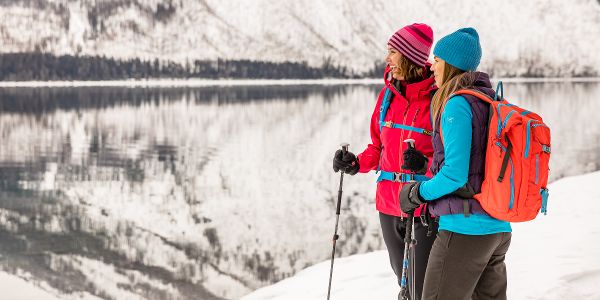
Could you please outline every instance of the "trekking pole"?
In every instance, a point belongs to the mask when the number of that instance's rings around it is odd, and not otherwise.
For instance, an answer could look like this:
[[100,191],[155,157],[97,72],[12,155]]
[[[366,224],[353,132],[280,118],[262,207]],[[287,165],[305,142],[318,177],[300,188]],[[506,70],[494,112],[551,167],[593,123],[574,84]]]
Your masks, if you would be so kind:
[[409,289],[409,293],[412,300],[420,300],[420,292],[417,296],[416,289],[416,274],[415,247],[417,241],[415,237],[415,232],[414,219],[412,219],[411,234],[411,242],[409,258],[409,266],[411,271],[410,273],[411,283]]
[[[404,244],[403,264],[401,282],[401,292],[402,300],[408,300],[407,289],[407,276],[409,263],[411,264],[411,290],[409,293],[413,299],[415,299],[414,256],[413,257],[413,261],[409,262],[409,252],[412,247],[416,242],[413,238],[414,232],[414,211],[408,213],[405,233]],[[414,148],[414,139],[407,139],[403,141],[406,142],[409,148]],[[414,181],[414,174],[412,171],[409,175],[409,181],[412,182]]]
[[[342,196],[342,190],[344,170],[340,170],[341,175],[340,176],[340,180],[338,194],[336,213],[336,218],[335,229],[333,237],[333,246],[331,258],[331,263],[328,289],[327,300],[330,300],[330,295],[332,278],[334,261],[335,256],[336,242],[339,237],[337,233],[338,229],[338,225],[340,213],[340,209]],[[347,153],[349,145],[348,143],[341,143],[341,147],[343,155]]]
[[[414,212],[408,213],[404,242],[405,244],[403,259],[403,264],[401,282],[401,288],[400,292],[402,296],[402,300],[408,300],[407,289],[407,274],[409,262],[409,250],[412,241],[411,236],[413,224],[413,220]],[[414,282],[414,277],[410,279]],[[414,294],[414,289],[413,292]]]

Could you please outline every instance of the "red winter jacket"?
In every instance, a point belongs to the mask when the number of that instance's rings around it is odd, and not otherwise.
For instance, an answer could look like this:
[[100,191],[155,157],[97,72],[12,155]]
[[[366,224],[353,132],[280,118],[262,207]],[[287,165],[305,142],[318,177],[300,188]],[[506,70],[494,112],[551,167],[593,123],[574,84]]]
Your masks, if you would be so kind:
[[[392,92],[391,102],[384,121],[425,129],[431,132],[432,128],[430,117],[430,110],[431,94],[434,87],[434,80],[432,76],[420,82],[405,85],[405,96],[401,95],[400,91],[388,80],[389,68],[385,69],[384,76],[385,87],[380,91],[376,105],[371,118],[370,130],[372,142],[358,157],[360,168],[359,172],[364,173],[378,169],[390,172],[402,172],[401,166],[403,163],[402,154],[406,145],[402,142],[408,138],[415,139],[415,148],[425,154],[431,164],[433,152],[431,136],[416,132],[402,129],[385,127],[380,131],[380,108],[387,88]],[[377,183],[376,200],[376,209],[382,213],[395,216],[407,216],[401,212],[399,201],[399,193],[403,183],[384,180]],[[415,216],[420,215],[422,206],[415,211]],[[427,176],[432,177],[428,167]],[[426,67],[429,72],[429,66]]]

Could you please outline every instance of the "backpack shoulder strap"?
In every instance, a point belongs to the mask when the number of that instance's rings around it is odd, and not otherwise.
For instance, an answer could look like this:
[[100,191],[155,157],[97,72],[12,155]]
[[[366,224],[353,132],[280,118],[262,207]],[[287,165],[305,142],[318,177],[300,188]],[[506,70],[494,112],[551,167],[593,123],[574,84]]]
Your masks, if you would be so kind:
[[385,121],[385,117],[387,114],[387,112],[391,103],[392,94],[389,88],[386,88],[385,94],[384,94],[381,105],[379,115],[380,128],[380,132],[381,132],[383,125],[380,125]]
[[[448,99],[452,98],[452,97],[460,95],[469,95],[474,96],[483,101],[491,104],[494,100],[492,99],[487,95],[475,90],[467,89],[463,89],[456,91],[449,96]],[[439,130],[441,139],[442,140],[442,144],[444,144],[444,140],[441,125],[441,121]],[[442,111],[443,113],[443,109],[442,107]]]
[[470,95],[476,97],[481,100],[488,103],[492,104],[494,101],[492,98],[485,94],[475,90],[467,89],[462,89],[453,93],[449,98],[459,95]]

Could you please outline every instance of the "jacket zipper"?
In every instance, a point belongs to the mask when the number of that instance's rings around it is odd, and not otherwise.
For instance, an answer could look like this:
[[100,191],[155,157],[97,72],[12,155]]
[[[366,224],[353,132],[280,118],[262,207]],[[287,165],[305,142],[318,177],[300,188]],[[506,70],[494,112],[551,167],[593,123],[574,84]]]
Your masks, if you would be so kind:
[[[392,88],[399,96],[402,96],[407,103],[407,106],[403,114],[404,119],[403,120],[402,125],[406,125],[406,120],[408,111],[410,107],[410,102],[404,97],[402,95],[396,88],[396,87],[391,84],[387,83],[388,87]],[[403,145],[404,137],[404,131],[406,130],[402,130],[401,137],[399,144],[399,162],[401,162],[400,158],[404,150],[403,148],[404,144]]]
[[[414,115],[410,126],[413,127],[415,126],[416,120],[417,117],[420,110],[420,108],[417,108]],[[410,131],[407,138],[411,138],[412,132],[413,131]]]

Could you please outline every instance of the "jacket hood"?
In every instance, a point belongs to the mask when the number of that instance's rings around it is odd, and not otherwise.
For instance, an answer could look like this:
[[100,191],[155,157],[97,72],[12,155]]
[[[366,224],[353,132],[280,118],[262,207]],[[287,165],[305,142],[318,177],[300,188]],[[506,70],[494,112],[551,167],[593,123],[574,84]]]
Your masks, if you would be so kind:
[[489,76],[487,73],[479,72],[472,72],[475,74],[476,78],[474,84],[475,87],[481,87],[488,88],[492,88],[491,82],[490,81]]

